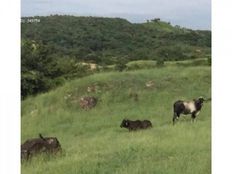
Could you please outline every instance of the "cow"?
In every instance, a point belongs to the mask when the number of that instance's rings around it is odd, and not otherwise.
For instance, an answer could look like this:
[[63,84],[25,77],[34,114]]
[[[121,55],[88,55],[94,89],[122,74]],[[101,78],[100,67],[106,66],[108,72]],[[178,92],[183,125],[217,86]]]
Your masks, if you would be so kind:
[[143,122],[142,120],[142,129],[151,128],[152,127],[152,123],[148,120],[144,120]]
[[205,102],[206,100],[202,97],[197,98],[199,99],[194,99],[190,101],[186,101],[180,100],[176,101],[173,106],[174,111],[173,120],[173,126],[175,123],[175,121],[179,119],[180,115],[181,114],[188,115],[186,114],[191,114],[192,121],[194,121],[196,117],[200,112],[202,108],[204,100]]
[[132,121],[127,119],[123,119],[123,120],[120,126],[122,129],[122,127],[126,128],[130,131],[140,129],[146,129],[152,127],[152,123],[148,120],[140,121],[141,120]]
[[32,156],[35,154],[42,153],[56,153],[61,150],[62,150],[61,146],[57,138],[55,137],[48,137],[44,138],[41,134],[39,134],[39,138],[36,138],[30,139],[24,142],[21,146],[21,159],[25,159],[27,160]]

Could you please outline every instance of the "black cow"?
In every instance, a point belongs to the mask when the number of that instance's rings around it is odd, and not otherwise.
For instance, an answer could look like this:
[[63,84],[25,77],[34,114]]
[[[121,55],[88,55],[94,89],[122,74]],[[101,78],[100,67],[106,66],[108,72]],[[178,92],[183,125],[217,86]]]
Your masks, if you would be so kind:
[[126,119],[124,119],[121,124],[120,126],[121,128],[123,127],[128,129],[129,131],[133,130],[142,129],[146,129],[152,127],[152,123],[148,120],[141,121],[139,120],[133,121]]
[[142,120],[142,129],[146,129],[147,128],[152,127],[152,123],[148,120],[144,120],[143,122]]
[[191,115],[193,122],[196,117],[200,112],[203,105],[203,103],[205,100],[204,98],[200,97],[200,98],[192,100],[193,101],[185,101],[179,100],[174,103],[173,107],[174,111],[173,120],[173,124],[175,124],[175,122],[180,116],[180,114],[185,114],[183,115],[191,114]]
[[61,146],[57,138],[55,137],[48,137],[44,138],[41,134],[39,134],[39,138],[36,138],[30,139],[24,142],[21,146],[21,159],[25,159],[28,160],[31,156],[35,154],[44,152],[49,153],[55,153],[61,150]]

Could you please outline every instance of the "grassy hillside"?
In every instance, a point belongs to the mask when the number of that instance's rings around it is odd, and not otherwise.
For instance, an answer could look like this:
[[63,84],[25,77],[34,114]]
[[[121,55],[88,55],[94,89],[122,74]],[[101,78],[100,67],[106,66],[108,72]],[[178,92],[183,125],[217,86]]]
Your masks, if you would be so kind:
[[[113,174],[127,174],[131,173],[136,174],[178,174],[211,174],[211,103],[206,103],[195,123],[190,123],[190,117],[182,117],[174,127],[171,122],[172,118],[172,106],[174,101],[178,99],[191,99],[201,96],[205,96],[209,97],[211,94],[211,68],[207,66],[189,67],[188,68],[171,66],[170,67],[124,72],[113,72],[96,74],[80,79],[74,80],[55,90],[33,97],[29,97],[22,102],[22,143],[28,138],[35,137],[40,133],[46,136],[57,136],[61,143],[64,153],[55,157],[40,156],[33,158],[30,162],[22,164],[22,174],[29,174],[33,173],[40,174],[62,174],[66,173],[71,174]],[[153,124],[153,128],[148,130],[129,132],[125,129],[119,127],[123,118],[134,119],[149,119]],[[78,102],[80,97],[89,95],[98,97],[99,101],[96,107],[89,111],[85,111],[80,108]],[[96,86],[96,92],[87,92],[87,86]],[[129,97],[131,93],[138,93],[138,101],[133,100],[133,98]],[[146,87],[147,81],[153,81],[153,87]]]

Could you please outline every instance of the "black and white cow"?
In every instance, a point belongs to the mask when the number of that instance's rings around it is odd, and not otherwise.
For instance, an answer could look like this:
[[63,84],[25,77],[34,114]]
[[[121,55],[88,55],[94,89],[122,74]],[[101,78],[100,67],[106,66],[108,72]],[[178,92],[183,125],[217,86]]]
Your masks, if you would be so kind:
[[180,116],[180,114],[185,114],[183,115],[191,114],[191,115],[193,122],[196,117],[200,112],[203,105],[203,103],[205,100],[204,98],[200,97],[200,98],[192,100],[193,101],[185,101],[179,100],[174,103],[173,107],[174,111],[173,120],[173,124],[175,124],[175,122]]

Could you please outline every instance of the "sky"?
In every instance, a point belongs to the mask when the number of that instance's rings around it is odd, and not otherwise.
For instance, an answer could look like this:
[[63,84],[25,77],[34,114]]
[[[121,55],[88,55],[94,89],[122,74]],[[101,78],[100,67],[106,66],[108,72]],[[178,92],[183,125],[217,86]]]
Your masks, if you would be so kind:
[[113,17],[117,17],[124,18],[133,23],[139,23],[144,22],[148,19],[159,18],[164,21],[171,22],[172,25],[179,25],[183,27],[195,29],[210,30],[211,28],[211,0],[21,0],[21,17],[30,16],[45,16],[53,14],[61,14],[80,16],[92,16]]

